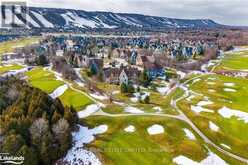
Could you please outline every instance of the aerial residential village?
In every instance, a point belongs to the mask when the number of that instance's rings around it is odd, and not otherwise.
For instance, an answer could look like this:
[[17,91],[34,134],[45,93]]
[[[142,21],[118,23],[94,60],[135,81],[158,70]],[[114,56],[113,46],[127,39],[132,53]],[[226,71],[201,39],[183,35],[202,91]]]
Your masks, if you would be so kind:
[[[51,63],[55,66],[64,60],[64,64],[70,66],[65,68],[83,68],[89,77],[96,76],[98,81],[102,81],[113,84],[124,84],[127,86],[141,83],[140,75],[146,74],[148,80],[160,79],[169,80],[171,74],[167,74],[165,67],[179,67],[178,64],[185,63],[191,63],[204,56],[204,54],[209,50],[215,50],[213,56],[216,57],[219,52],[215,42],[194,41],[188,40],[183,41],[178,39],[173,40],[169,40],[165,38],[150,38],[146,37],[138,38],[105,38],[62,36],[46,36],[38,43],[27,47],[15,49],[14,53],[8,54],[3,54],[1,57],[3,61],[22,59],[24,58],[26,64],[33,65],[37,65],[37,59],[43,59],[44,65]],[[76,79],[76,74],[71,74],[74,71],[69,72],[71,79]]]

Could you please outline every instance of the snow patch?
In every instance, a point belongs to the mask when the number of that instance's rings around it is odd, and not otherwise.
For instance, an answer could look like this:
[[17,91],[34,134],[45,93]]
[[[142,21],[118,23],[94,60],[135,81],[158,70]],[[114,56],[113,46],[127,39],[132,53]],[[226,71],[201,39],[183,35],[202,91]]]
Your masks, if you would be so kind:
[[108,130],[108,126],[106,125],[101,125],[92,129],[78,125],[79,129],[77,132],[72,132],[72,136],[73,146],[67,153],[65,157],[63,158],[63,162],[65,162],[69,164],[81,164],[82,162],[85,164],[97,165],[101,165],[101,163],[100,161],[93,152],[86,150],[83,148],[84,144],[87,144],[93,141],[96,138],[93,136],[104,133]]
[[170,89],[169,87],[158,87],[156,88],[158,92],[162,95],[166,95]]
[[200,106],[195,106],[191,105],[191,110],[197,113],[204,112],[214,113],[214,111],[206,108],[204,108]]
[[51,23],[46,19],[44,18],[46,17],[44,17],[39,13],[32,11],[31,11],[33,15],[34,13],[34,15],[45,27],[50,28],[54,28],[54,25]]
[[217,91],[213,89],[209,89],[208,91],[212,93],[215,93]]
[[29,67],[25,67],[27,68],[23,68],[18,70],[10,70],[9,72],[5,73],[2,75],[3,77],[14,76],[18,74],[24,73],[30,70],[31,69],[33,68]]
[[211,121],[209,121],[209,127],[212,131],[217,132],[219,131],[219,127],[214,123]]
[[55,90],[54,91],[53,93],[49,94],[49,96],[53,98],[54,99],[55,99],[63,95],[66,90],[68,89],[68,85],[66,84],[63,85],[59,87]]
[[217,83],[213,82],[207,82],[208,85],[215,85]]
[[147,133],[148,131],[149,135],[153,135],[160,134],[164,133],[164,129],[163,126],[156,124],[154,125],[150,126],[152,127],[147,128]]
[[90,96],[96,99],[101,100],[105,100],[109,99],[107,96],[98,94],[99,93],[93,93],[95,94],[92,93],[88,95],[90,95]]
[[207,158],[206,158],[200,162],[197,162],[190,159],[182,155],[179,156],[175,158],[173,158],[173,162],[179,165],[227,165],[227,163],[219,157],[219,156],[212,152],[209,152]]
[[213,102],[208,100],[209,101],[200,101],[198,104],[197,102],[197,106],[204,106],[213,104]]
[[128,113],[139,114],[143,113],[145,112],[137,108],[133,107],[129,107],[131,106],[127,107],[123,110]]
[[181,71],[177,71],[176,73],[180,76],[181,79],[184,79],[186,77],[186,73],[185,73]]
[[191,140],[196,140],[196,139],[193,133],[188,129],[185,128],[183,129],[186,135],[186,137],[187,137]]
[[135,127],[132,125],[130,125],[124,129],[125,132],[129,132],[130,133],[135,132]]
[[229,87],[234,87],[235,85],[235,83],[224,83],[224,86]]
[[83,118],[87,117],[101,109],[99,105],[97,104],[91,104],[93,105],[88,105],[84,110],[80,111],[77,113],[79,118]]
[[218,111],[219,114],[225,118],[231,118],[233,116],[238,118],[238,120],[242,120],[246,123],[248,123],[248,113],[237,110],[235,110],[225,107],[224,107],[219,110]]
[[158,112],[156,113],[158,113],[162,112],[162,108],[158,106],[152,108]]
[[236,92],[236,90],[234,89],[228,88],[224,88],[224,91],[227,92]]

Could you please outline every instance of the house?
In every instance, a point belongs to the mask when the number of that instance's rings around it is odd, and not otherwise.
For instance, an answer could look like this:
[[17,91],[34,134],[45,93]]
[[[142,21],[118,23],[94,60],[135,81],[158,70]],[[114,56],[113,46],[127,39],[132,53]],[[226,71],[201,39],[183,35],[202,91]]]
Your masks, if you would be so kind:
[[144,67],[148,74],[149,78],[154,79],[158,77],[163,77],[165,76],[165,72],[163,68],[164,67],[162,67],[159,65],[155,63],[145,62]]
[[120,69],[118,68],[114,68],[110,67],[108,68],[104,68],[103,71],[103,78],[105,82],[112,84],[118,84],[119,82]]
[[103,71],[104,78],[105,82],[109,83],[118,84],[124,83],[127,84],[130,82],[135,83],[137,83],[140,75],[142,73],[137,68],[131,67],[124,67],[116,68],[111,67],[107,68],[104,68]]
[[119,77],[119,84],[126,84],[127,86],[128,82],[128,78],[127,74],[126,74],[124,69],[123,69],[120,74]]
[[132,51],[131,54],[130,61],[131,65],[136,65],[137,53],[136,51]]

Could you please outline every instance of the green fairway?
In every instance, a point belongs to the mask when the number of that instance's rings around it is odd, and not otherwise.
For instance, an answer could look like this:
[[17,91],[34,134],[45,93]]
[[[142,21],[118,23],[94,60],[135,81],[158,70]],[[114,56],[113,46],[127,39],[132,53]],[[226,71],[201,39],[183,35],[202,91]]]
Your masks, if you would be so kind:
[[60,99],[65,106],[72,106],[78,110],[83,110],[81,109],[88,105],[93,103],[88,97],[82,94],[72,90],[73,89],[68,89],[61,97],[60,95]]
[[14,64],[12,65],[8,65],[4,66],[0,65],[0,74],[2,74],[8,71],[12,70],[16,70],[24,68],[23,66]]
[[29,37],[25,38],[22,38],[14,40],[4,42],[0,43],[0,55],[2,55],[4,53],[8,53],[13,52],[15,48],[20,47],[22,47],[36,43],[40,40],[40,37]]
[[[179,155],[184,155],[193,160],[199,161],[207,157],[207,152],[203,145],[201,140],[196,136],[197,140],[189,140],[185,135],[183,128],[187,128],[193,132],[186,124],[180,121],[172,119],[160,117],[152,117],[137,116],[133,117],[120,117],[116,118],[104,117],[89,117],[81,122],[92,127],[102,124],[108,124],[108,131],[105,133],[99,136],[93,144],[89,145],[89,147],[96,147],[100,149],[100,154],[103,156],[105,164],[138,164],[148,164],[146,165],[154,164],[155,161],[157,165],[172,164],[172,159]],[[148,135],[147,128],[155,124],[158,124],[164,127],[165,132],[161,134],[155,135]],[[135,132],[131,133],[125,132],[124,130],[128,125],[132,125],[136,128]]]
[[[180,102],[178,105],[197,126],[210,138],[217,144],[219,145],[223,143],[231,147],[231,151],[235,153],[244,157],[248,157],[248,124],[236,117],[229,118],[225,118],[219,114],[219,109],[224,107],[224,106],[232,109],[242,111],[248,113],[248,104],[247,100],[248,96],[248,80],[239,78],[228,77],[219,75],[207,75],[200,78],[201,80],[195,83],[190,85],[190,89],[202,95],[203,96],[197,96],[189,101],[185,100]],[[203,107],[214,111],[214,113],[208,113],[202,112],[197,114],[191,110],[191,105],[195,105],[204,99],[204,97],[209,99],[209,100],[214,103]],[[209,121],[213,122],[218,126],[220,131],[216,132],[212,131],[209,127]],[[223,90],[227,88],[233,90],[232,92]],[[229,86],[224,85],[229,83]]]
[[243,51],[236,53],[232,53],[226,54],[226,55],[223,60],[222,60],[220,65],[215,69],[218,70],[224,70],[222,69],[227,70],[248,70],[248,51]]
[[[241,110],[245,112],[248,112],[248,100],[247,102],[248,94],[248,80],[246,79],[230,77],[219,75],[207,75],[203,77],[201,77],[201,81],[199,81],[190,86],[190,90],[191,89],[204,95],[209,97],[215,102],[216,106],[214,107],[219,108],[223,106],[228,106],[229,108]],[[225,88],[231,89],[235,91],[236,92],[232,92],[224,91]],[[224,85],[228,83],[232,83],[234,85],[230,87]],[[215,90],[215,92],[209,92],[209,90]],[[216,79],[214,80],[208,80],[210,79]],[[209,84],[209,83],[213,83],[214,84]]]
[[57,81],[53,73],[50,72],[45,70],[44,69],[39,67],[40,68],[36,68],[28,72],[26,72],[26,74],[28,77],[28,81],[29,81],[31,85],[44,91],[48,93],[52,93],[55,89],[64,84],[62,81]]

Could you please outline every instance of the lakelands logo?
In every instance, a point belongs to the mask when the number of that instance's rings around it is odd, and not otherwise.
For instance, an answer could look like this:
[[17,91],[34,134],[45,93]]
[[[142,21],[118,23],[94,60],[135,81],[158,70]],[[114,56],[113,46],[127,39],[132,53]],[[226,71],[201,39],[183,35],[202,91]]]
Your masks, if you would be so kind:
[[6,28],[22,28],[27,27],[27,18],[28,10],[27,3],[23,1],[7,1],[1,0],[1,11],[0,15],[1,23],[1,27]]
[[24,157],[22,156],[13,156],[8,153],[0,153],[0,164],[16,164],[20,165],[18,164],[23,164],[24,162]]

